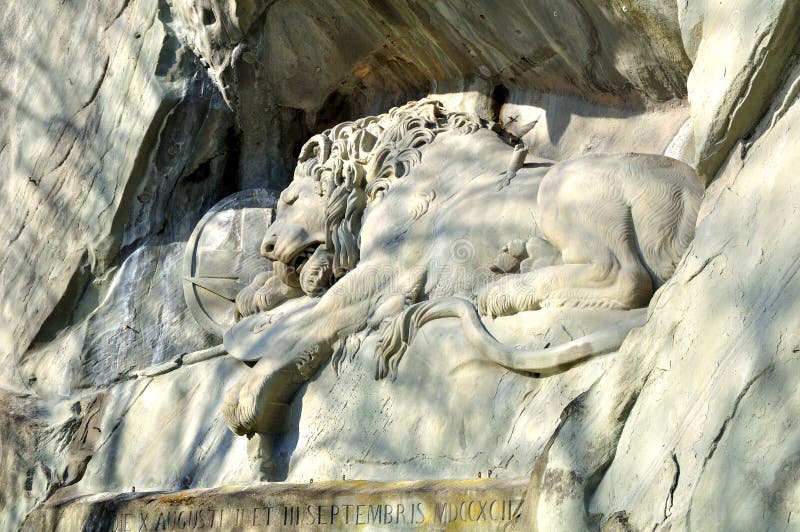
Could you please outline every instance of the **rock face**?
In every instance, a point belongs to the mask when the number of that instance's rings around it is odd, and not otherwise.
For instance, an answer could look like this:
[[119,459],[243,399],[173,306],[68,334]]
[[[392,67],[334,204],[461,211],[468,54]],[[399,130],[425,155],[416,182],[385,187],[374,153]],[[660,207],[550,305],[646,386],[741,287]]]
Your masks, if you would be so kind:
[[345,119],[377,113],[426,93],[468,92],[475,80],[540,91],[574,94],[595,102],[641,108],[649,102],[686,97],[686,77],[691,65],[683,49],[675,2],[642,0],[604,4],[587,1],[554,2],[550,0],[464,3],[459,0],[431,3],[338,0],[321,6],[299,2],[239,1],[235,2],[171,0],[177,32],[204,63],[229,102],[236,108],[242,129],[240,171],[244,180],[257,179],[266,170],[272,182],[284,187],[293,165],[284,155],[314,133]]
[[[78,301],[83,295],[98,301],[109,284],[105,274],[151,236],[160,233],[166,243],[194,225],[181,214],[189,203],[192,213],[207,192],[219,190],[222,160],[213,161],[225,152],[222,143],[230,116],[221,99],[202,97],[203,92],[212,90],[189,54],[185,53],[162,19],[169,15],[154,2],[108,3],[98,10],[59,3],[47,4],[40,19],[23,3],[14,2],[4,16],[4,33],[10,46],[5,52],[3,122],[16,125],[3,133],[2,166],[8,170],[2,189],[7,213],[2,222],[5,244],[3,272],[3,359],[12,367],[35,339],[48,340],[66,325],[80,321],[93,310],[93,305],[79,306]],[[17,386],[30,377],[9,371],[6,386]],[[86,46],[86,35],[97,36]],[[196,171],[194,182],[184,179]],[[188,142],[189,137],[203,140]]]
[[[795,48],[796,40],[781,35],[782,24],[793,21],[793,6],[777,6],[771,23],[761,27],[765,34],[727,59],[740,62],[742,71],[734,80],[715,70],[719,55],[711,55],[722,42],[747,41],[751,35],[715,25],[726,16],[765,12],[732,2],[727,9],[702,9],[692,15],[708,22],[698,45],[696,25],[683,36],[700,48],[690,78],[690,100],[723,93],[740,95],[732,116],[741,120],[735,134],[727,113],[712,114],[707,106],[691,105],[700,166],[712,159],[726,160],[707,192],[694,241],[678,271],[653,300],[647,325],[627,340],[617,358],[587,397],[573,404],[551,447],[539,458],[532,481],[525,519],[545,528],[582,528],[593,522],[582,508],[611,523],[639,528],[709,529],[794,528],[798,525],[792,510],[798,503],[796,368],[793,300],[796,253],[791,243],[795,157],[787,138],[797,119],[796,93],[797,65],[794,59],[767,57],[782,74],[765,75],[743,58],[772,54],[772,46]],[[775,91],[738,90],[770,82]],[[752,133],[727,152],[744,130]],[[691,82],[709,76],[694,90]],[[556,486],[558,478],[571,478],[570,482]],[[763,115],[757,110],[767,102]],[[708,144],[710,136],[721,140]]]
[[[721,175],[727,184],[708,218],[701,224],[682,268],[654,305],[653,320],[626,348],[626,353],[649,352],[656,354],[648,364],[652,369],[625,424],[614,460],[593,497],[593,504],[611,511],[625,509],[631,516],[631,522],[642,528],[659,523],[679,528],[706,529],[719,526],[732,529],[797,527],[793,509],[800,505],[798,455],[798,355],[795,303],[798,286],[794,279],[798,257],[792,237],[795,221],[790,214],[797,202],[792,193],[798,154],[790,146],[791,131],[797,127],[800,111],[796,106],[784,111],[780,106],[800,72],[792,66],[786,85],[778,91],[776,101],[758,126],[751,146],[743,160],[734,153]],[[751,221],[734,236],[724,229],[742,217]],[[765,210],[778,214],[775,220],[767,220],[758,214]],[[692,297],[697,286],[703,286],[703,298]],[[769,168],[768,184],[763,182],[764,168]],[[664,500],[663,513],[656,502]],[[647,447],[634,443],[648,441]]]
[[[0,95],[0,197],[4,215],[0,221],[0,362],[1,529],[16,529],[34,507],[27,526],[56,526],[52,516],[76,514],[75,526],[129,500],[127,495],[59,507],[71,497],[111,491],[178,490],[252,484],[264,479],[300,482],[340,479],[405,480],[472,478],[478,474],[530,480],[515,522],[522,529],[797,529],[800,486],[797,300],[797,152],[792,136],[799,126],[798,7],[795,2],[638,0],[621,2],[453,2],[126,0],[90,4],[44,0],[36,6],[11,0],[0,17]],[[226,281],[254,287],[248,310],[216,281],[209,283],[225,312],[263,309],[226,337],[195,318],[184,300],[185,249],[198,222],[221,198],[257,187],[274,198],[327,149],[307,140],[340,123],[386,112],[390,107],[426,96],[451,113],[478,128],[459,142],[452,131],[412,146],[422,158],[399,159],[378,191],[384,205],[346,219],[352,225],[373,218],[354,258],[382,257],[390,265],[411,264],[393,240],[369,247],[390,231],[405,226],[424,245],[423,280],[349,300],[349,315],[327,312],[303,329],[297,326],[322,301],[364,271],[342,266],[352,254],[325,235],[303,256],[282,257],[275,248],[258,247],[279,268],[274,275],[238,270]],[[551,165],[597,153],[666,154],[695,167],[705,192],[693,241],[652,298],[643,326],[609,341],[615,323],[639,323],[650,294],[621,309],[535,309],[482,322],[516,361],[521,351],[572,346],[576,338],[606,354],[538,377],[496,364],[468,327],[472,302],[488,314],[486,281],[581,263],[549,228],[540,211],[560,198],[537,203],[537,189]],[[238,424],[223,407],[247,396],[245,383],[301,350],[309,370],[268,397],[257,387],[264,419]],[[361,205],[352,182],[377,180],[330,142],[341,167],[319,165],[318,187],[346,185],[348,205]],[[462,260],[467,241],[469,283],[431,267],[433,262]],[[325,196],[294,194],[284,192],[273,232],[286,227],[287,204]],[[433,190],[402,183],[413,166],[410,182],[429,168]],[[380,366],[390,345],[403,345],[398,365]],[[469,307],[439,305],[477,292]],[[255,330],[271,331],[260,344],[245,338]],[[605,188],[587,212],[603,211]],[[513,144],[522,142],[527,155],[515,162]],[[305,211],[298,218],[308,229],[316,220]],[[565,197],[574,199],[589,189],[583,185]],[[306,272],[280,269],[284,266],[308,265]],[[326,339],[302,345],[314,333]],[[390,344],[391,329],[403,342]]]
[[800,16],[800,10],[795,3],[782,1],[770,3],[767,7],[761,2],[736,1],[713,6],[711,2],[700,2],[680,7],[681,30],[687,50],[694,64],[688,79],[688,85],[696,143],[698,170],[709,179],[713,178],[737,141],[752,136],[756,125],[770,106],[779,88],[785,80],[786,66],[797,45],[797,36],[794,30]]

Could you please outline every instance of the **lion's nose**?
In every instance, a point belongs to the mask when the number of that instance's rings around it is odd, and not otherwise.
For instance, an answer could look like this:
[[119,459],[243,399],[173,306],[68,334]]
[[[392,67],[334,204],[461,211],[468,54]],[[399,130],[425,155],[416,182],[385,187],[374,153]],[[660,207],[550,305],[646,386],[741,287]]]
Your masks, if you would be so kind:
[[278,260],[273,255],[277,241],[277,235],[272,234],[266,236],[263,240],[261,246],[261,255],[271,260]]

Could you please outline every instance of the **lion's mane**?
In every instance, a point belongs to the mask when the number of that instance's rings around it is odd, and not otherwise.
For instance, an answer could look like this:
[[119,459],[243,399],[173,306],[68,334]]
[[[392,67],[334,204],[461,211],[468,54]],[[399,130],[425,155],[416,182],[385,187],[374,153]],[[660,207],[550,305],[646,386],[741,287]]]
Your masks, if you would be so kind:
[[335,278],[340,278],[357,265],[360,255],[359,237],[362,217],[369,200],[373,200],[385,194],[395,180],[405,177],[422,159],[422,148],[431,143],[439,133],[455,130],[468,134],[486,126],[485,122],[475,116],[462,113],[448,113],[440,102],[432,99],[424,99],[391,109],[388,113],[339,124],[309,139],[301,150],[294,179],[314,179],[314,191],[325,199],[326,247],[333,256],[333,270]]

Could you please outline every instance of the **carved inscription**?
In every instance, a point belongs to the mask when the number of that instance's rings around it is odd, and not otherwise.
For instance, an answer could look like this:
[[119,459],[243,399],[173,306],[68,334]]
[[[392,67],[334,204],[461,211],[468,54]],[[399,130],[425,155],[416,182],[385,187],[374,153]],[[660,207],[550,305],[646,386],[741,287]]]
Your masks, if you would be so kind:
[[522,502],[521,498],[503,499],[462,499],[430,503],[426,501],[386,502],[376,502],[368,504],[338,504],[311,502],[293,505],[276,504],[242,508],[228,507],[209,507],[197,508],[169,505],[149,507],[145,510],[122,511],[116,515],[112,528],[113,532],[137,532],[167,530],[211,530],[283,528],[298,528],[331,526],[335,528],[369,525],[395,526],[406,528],[427,525],[445,525],[451,523],[484,523],[510,521],[518,511]]

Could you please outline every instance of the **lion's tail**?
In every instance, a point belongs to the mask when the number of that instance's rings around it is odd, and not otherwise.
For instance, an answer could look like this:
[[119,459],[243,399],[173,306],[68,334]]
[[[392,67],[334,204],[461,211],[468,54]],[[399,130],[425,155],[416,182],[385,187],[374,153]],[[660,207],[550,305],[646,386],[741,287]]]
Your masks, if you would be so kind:
[[423,325],[437,319],[451,317],[460,319],[465,336],[471,345],[484,357],[510,370],[542,374],[557,372],[581,360],[612,352],[618,349],[631,329],[643,325],[646,320],[646,308],[631,310],[628,318],[609,327],[553,347],[543,348],[524,348],[518,349],[500,342],[485,328],[474,306],[467,300],[457,296],[419,303],[412,306],[393,319],[383,331],[378,348],[378,364],[375,378],[396,377],[398,365],[412,339]]

